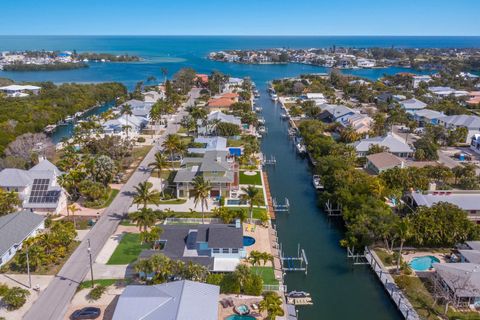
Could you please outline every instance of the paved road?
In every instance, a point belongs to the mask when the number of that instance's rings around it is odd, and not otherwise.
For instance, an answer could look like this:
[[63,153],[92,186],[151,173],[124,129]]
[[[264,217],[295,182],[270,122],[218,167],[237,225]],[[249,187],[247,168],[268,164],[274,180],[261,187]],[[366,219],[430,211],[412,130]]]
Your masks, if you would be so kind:
[[[128,210],[132,203],[132,197],[134,189],[139,183],[147,180],[150,175],[150,170],[144,170],[153,160],[158,147],[154,146],[146,156],[137,169],[132,175],[128,181],[122,188],[120,192],[98,221],[68,260],[45,291],[42,292],[39,298],[25,315],[24,319],[29,320],[59,320],[63,319],[69,304],[75,293],[78,285],[85,277],[90,270],[89,266],[88,245],[87,239],[90,239],[92,256],[93,261],[109,238],[115,231],[119,224],[121,218]],[[159,144],[163,141],[164,137],[168,134],[177,132],[180,126],[176,124],[186,113],[181,109],[168,126],[165,132],[159,140]],[[187,106],[193,104],[194,98],[198,96],[198,92],[194,91],[187,102]]]

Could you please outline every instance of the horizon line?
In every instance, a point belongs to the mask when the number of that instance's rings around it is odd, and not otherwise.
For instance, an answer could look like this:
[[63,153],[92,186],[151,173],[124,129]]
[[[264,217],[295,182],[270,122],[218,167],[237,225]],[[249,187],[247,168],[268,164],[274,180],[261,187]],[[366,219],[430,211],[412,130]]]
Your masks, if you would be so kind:
[[331,34],[330,35],[326,34],[313,35],[305,34],[256,34],[252,35],[244,34],[224,34],[226,35],[218,34],[0,34],[0,36],[12,37],[45,36],[58,36],[62,37],[71,36],[83,36],[87,37],[96,36],[110,36],[123,37],[127,36],[150,37],[473,37],[480,37],[480,35],[414,35],[410,34],[400,35],[394,35],[384,34],[378,35],[360,34],[357,35],[353,34],[341,34],[337,35]]

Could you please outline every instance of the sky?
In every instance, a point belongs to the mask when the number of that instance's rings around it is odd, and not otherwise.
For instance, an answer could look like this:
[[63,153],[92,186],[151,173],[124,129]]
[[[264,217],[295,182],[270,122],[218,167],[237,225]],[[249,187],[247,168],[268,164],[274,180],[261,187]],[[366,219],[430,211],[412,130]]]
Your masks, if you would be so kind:
[[29,0],[15,1],[1,0],[0,11],[0,35],[409,35],[480,36],[479,14],[480,8],[480,0],[340,0],[222,0],[83,0],[77,1]]

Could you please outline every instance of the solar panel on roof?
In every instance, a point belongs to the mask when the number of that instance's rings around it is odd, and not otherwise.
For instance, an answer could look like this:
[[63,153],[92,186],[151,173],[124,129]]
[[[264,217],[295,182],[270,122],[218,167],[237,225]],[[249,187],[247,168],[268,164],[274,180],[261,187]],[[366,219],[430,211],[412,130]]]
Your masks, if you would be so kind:
[[50,179],[34,179],[29,199],[29,203],[56,203],[58,200],[61,194],[59,190],[48,190],[50,183]]

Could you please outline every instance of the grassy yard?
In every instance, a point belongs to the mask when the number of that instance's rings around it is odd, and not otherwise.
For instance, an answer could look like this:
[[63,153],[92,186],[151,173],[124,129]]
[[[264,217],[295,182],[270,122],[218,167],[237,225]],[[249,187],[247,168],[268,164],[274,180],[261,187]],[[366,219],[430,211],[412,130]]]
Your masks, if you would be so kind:
[[[119,283],[125,283],[125,281],[120,279],[98,279],[93,281],[94,285],[101,285],[106,287]],[[86,281],[84,281],[79,285],[78,290],[84,289],[91,288],[92,281],[90,280]]]
[[[254,207],[253,210],[253,218],[256,219],[260,219],[262,216],[267,215],[267,210],[264,208],[260,208]],[[249,216],[249,208],[247,207],[227,207],[229,208],[238,210],[242,210],[242,209],[246,210],[246,211]]]
[[262,278],[265,285],[278,285],[279,281],[275,278],[274,271],[273,267],[252,267],[252,271],[256,274],[260,275]]
[[159,204],[164,205],[170,204],[173,205],[177,205],[186,203],[188,201],[185,199],[171,199],[169,200],[163,200],[159,202]]
[[248,175],[245,174],[244,171],[240,171],[239,177],[240,183],[240,184],[255,185],[262,185],[261,174],[258,170],[257,173],[258,174],[252,176]]
[[[443,315],[445,306],[437,304],[433,307],[434,300],[428,289],[432,284],[427,280],[423,280],[417,277],[401,275],[403,276],[396,276],[395,280],[397,284],[405,293],[411,303],[421,318],[427,320],[438,320],[440,315]],[[472,312],[455,312],[450,309],[447,315],[448,319],[469,320],[480,319],[480,313]]]
[[144,250],[151,247],[147,244],[140,244],[140,235],[136,233],[126,233],[123,237],[107,263],[107,264],[112,265],[124,265],[129,264],[137,260],[140,253]]
[[227,142],[227,147],[240,147],[244,145],[244,141],[242,139],[236,140],[232,139],[228,139]]
[[385,266],[391,266],[395,265],[393,255],[389,253],[383,249],[378,248],[374,250],[376,251],[375,252]]

